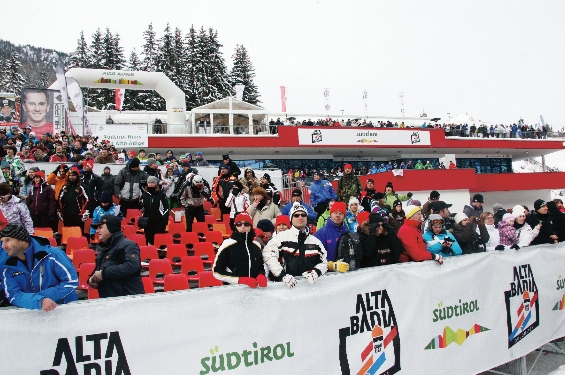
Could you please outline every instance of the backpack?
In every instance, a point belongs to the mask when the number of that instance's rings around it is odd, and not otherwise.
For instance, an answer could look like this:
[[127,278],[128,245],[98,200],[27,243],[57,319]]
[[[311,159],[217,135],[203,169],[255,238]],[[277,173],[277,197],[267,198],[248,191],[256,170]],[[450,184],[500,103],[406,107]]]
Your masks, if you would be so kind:
[[[360,263],[362,256],[362,248],[359,239],[359,233],[348,232],[343,234],[338,241],[337,252],[337,259],[341,259],[350,265],[350,271],[360,268]],[[351,255],[352,251],[354,255],[353,260]],[[354,260],[354,265],[352,264]]]

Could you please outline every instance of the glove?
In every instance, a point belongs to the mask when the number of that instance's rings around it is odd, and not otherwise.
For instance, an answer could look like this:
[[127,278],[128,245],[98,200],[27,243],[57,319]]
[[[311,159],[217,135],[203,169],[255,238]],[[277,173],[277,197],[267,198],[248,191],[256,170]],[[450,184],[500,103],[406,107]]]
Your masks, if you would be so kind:
[[296,284],[296,280],[292,275],[286,274],[282,279],[282,281],[286,284],[289,289],[294,287]]
[[256,288],[258,284],[257,280],[253,278],[249,277],[239,277],[238,284],[244,284],[250,287],[251,288]]
[[495,250],[499,250],[500,251],[505,250],[505,246],[503,245],[497,245],[495,248]]
[[516,244],[512,244],[514,245],[510,246],[511,249],[519,250],[521,248]]
[[408,194],[407,192],[407,197],[410,198],[414,195],[412,194],[414,193],[410,192]]
[[316,281],[318,277],[317,271],[311,270],[303,273],[302,275],[310,284],[314,284]]
[[349,264],[343,261],[343,259],[341,259],[335,262],[331,261],[328,262],[328,269],[331,271],[347,272],[349,269]]
[[82,216],[82,221],[85,222],[88,220],[89,216],[89,212],[87,209],[84,214]]
[[433,260],[434,260],[440,264],[441,266],[443,263],[443,258],[442,256],[438,254],[434,254],[434,256]]
[[263,274],[259,274],[256,278],[257,283],[259,287],[263,287],[261,288],[267,287],[267,279],[265,275]]
[[57,212],[58,219],[61,221],[63,221],[63,217],[61,213],[62,212]]

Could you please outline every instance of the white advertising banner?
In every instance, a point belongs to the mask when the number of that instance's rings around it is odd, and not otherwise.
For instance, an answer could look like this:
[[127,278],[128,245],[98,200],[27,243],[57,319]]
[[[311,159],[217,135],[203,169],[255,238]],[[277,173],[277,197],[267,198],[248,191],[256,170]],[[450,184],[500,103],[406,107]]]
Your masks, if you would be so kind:
[[299,145],[312,145],[331,146],[336,145],[359,146],[431,146],[430,132],[416,128],[412,129],[363,128],[333,128],[317,127],[315,128],[298,128]]
[[109,140],[117,149],[131,147],[148,147],[148,142],[147,125],[126,125],[106,124],[104,125],[99,125],[92,127],[93,136],[97,136],[102,140]]
[[290,291],[283,283],[270,283],[266,289],[253,289],[239,285],[128,297],[83,301],[61,306],[49,313],[19,309],[0,309],[0,342],[6,350],[0,365],[0,374],[30,374],[51,375],[74,374],[210,374],[220,372],[231,374],[417,374],[458,375],[475,374],[525,355],[553,339],[565,336],[564,284],[565,266],[565,245],[559,244],[447,258],[442,266],[432,261],[379,267],[321,277],[313,286],[302,280]]

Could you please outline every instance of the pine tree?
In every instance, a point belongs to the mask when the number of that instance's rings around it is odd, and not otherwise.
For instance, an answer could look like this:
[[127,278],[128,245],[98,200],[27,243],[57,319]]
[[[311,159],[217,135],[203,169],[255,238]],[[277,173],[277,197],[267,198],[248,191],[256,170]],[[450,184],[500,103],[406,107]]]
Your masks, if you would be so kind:
[[91,66],[90,57],[90,52],[89,47],[85,39],[83,30],[81,31],[79,39],[77,41],[77,48],[72,54],[71,52],[69,68],[77,67],[78,68],[87,68]]
[[[168,23],[167,22],[163,37],[159,41],[159,46],[156,59],[156,71],[162,72],[170,79],[174,82],[176,81],[175,72],[176,59],[174,51],[174,38]],[[152,104],[157,106],[158,110],[164,110],[166,107],[166,103],[164,99],[157,94],[156,93],[154,103]]]
[[173,73],[171,78],[176,85],[182,89],[183,89],[183,85],[186,79],[186,65],[187,57],[186,50],[181,30],[176,27],[173,39]]
[[223,55],[220,51],[222,45],[219,41],[217,32],[210,28],[208,31],[208,44],[209,72],[209,83],[212,88],[213,101],[234,95],[233,87],[230,84],[228,71]]
[[195,107],[197,107],[214,101],[213,91],[210,85],[210,60],[208,44],[209,40],[205,30],[202,26],[196,39],[196,43],[193,54],[194,67],[193,71],[194,77],[194,84],[193,88],[194,102]]
[[189,111],[198,106],[196,93],[197,89],[196,78],[196,67],[198,63],[198,59],[197,54],[198,48],[197,33],[192,24],[189,32],[185,38],[185,57],[186,55],[185,70],[186,78],[182,87],[186,97],[185,96],[187,111]]
[[256,105],[261,102],[258,99],[260,95],[257,87],[254,83],[255,74],[253,64],[252,64],[247,51],[243,45],[237,45],[235,49],[235,53],[232,55],[233,65],[230,75],[230,82],[234,88],[238,84],[246,85],[243,94],[243,101]]
[[[140,91],[136,90],[128,90],[126,88],[122,110],[143,110],[145,107],[143,102],[140,102]],[[135,47],[130,56],[127,69],[131,71],[139,71],[141,63],[136,52]]]
[[[90,64],[89,68],[96,69],[103,69],[105,62],[104,38],[100,29],[98,28],[92,36],[92,40],[89,57]],[[102,94],[102,89],[90,88],[86,88],[83,93],[89,106],[95,108],[102,109],[106,103]]]
[[21,62],[19,61],[20,57],[16,51],[12,51],[9,59],[5,61],[5,66],[4,66],[2,79],[0,82],[0,91],[14,93],[19,94],[21,90],[24,85],[25,81],[21,73],[20,73],[22,66]]
[[[142,34],[145,41],[142,52],[143,58],[140,65],[140,70],[151,72],[155,72],[157,68],[157,64],[158,52],[157,53],[158,45],[156,35],[153,29],[152,23],[150,23],[147,30]],[[141,91],[138,96],[141,102],[143,100],[143,109],[153,111],[158,110],[159,106],[158,94],[153,91]]]

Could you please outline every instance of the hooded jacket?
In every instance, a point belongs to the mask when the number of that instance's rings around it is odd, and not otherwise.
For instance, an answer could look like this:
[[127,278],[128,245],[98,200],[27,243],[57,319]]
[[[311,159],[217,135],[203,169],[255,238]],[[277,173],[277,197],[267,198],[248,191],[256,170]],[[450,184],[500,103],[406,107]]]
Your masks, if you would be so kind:
[[46,182],[42,182],[39,186],[34,186],[30,189],[29,194],[26,200],[27,205],[31,214],[36,215],[48,215],[52,218],[56,218],[57,206],[57,202],[55,199],[55,192],[53,188],[48,184]]
[[120,170],[115,180],[115,195],[120,198],[129,201],[134,200],[138,200],[141,195],[141,188],[142,184],[146,182],[148,175],[140,170],[136,171],[131,170],[129,165]]
[[[439,234],[434,234],[430,228],[427,228],[423,234],[423,238],[426,244],[426,247],[428,251],[435,254],[439,254],[443,257],[447,257],[462,254],[462,250],[459,244],[455,238],[451,233],[447,232],[443,229]],[[443,246],[442,244],[446,238],[452,239],[452,245],[448,248]]]
[[214,275],[217,279],[230,284],[237,284],[239,281],[239,277],[250,277],[255,278],[260,274],[265,274],[265,269],[263,263],[263,258],[260,245],[257,241],[254,241],[254,232],[242,233],[236,230],[232,234],[231,238],[224,240],[218,251],[214,262],[213,269]]
[[122,232],[118,232],[111,235],[105,243],[100,242],[96,248],[98,255],[96,259],[96,267],[95,271],[102,271],[102,280],[97,287],[101,298],[123,296],[138,294],[144,294],[144,290],[141,278],[141,267],[139,246],[134,242],[125,238]]
[[59,305],[78,300],[75,290],[78,285],[78,277],[75,269],[70,260],[63,251],[58,248],[50,246],[48,239],[32,236],[29,248],[25,251],[26,261],[25,265],[17,257],[11,257],[6,260],[2,274],[5,283],[4,290],[7,300],[13,305],[29,309],[41,309],[41,301],[45,298],[49,298]]
[[507,246],[510,246],[519,243],[519,237],[517,232],[515,228],[511,226],[507,222],[503,220],[498,223],[498,228],[500,244]]

